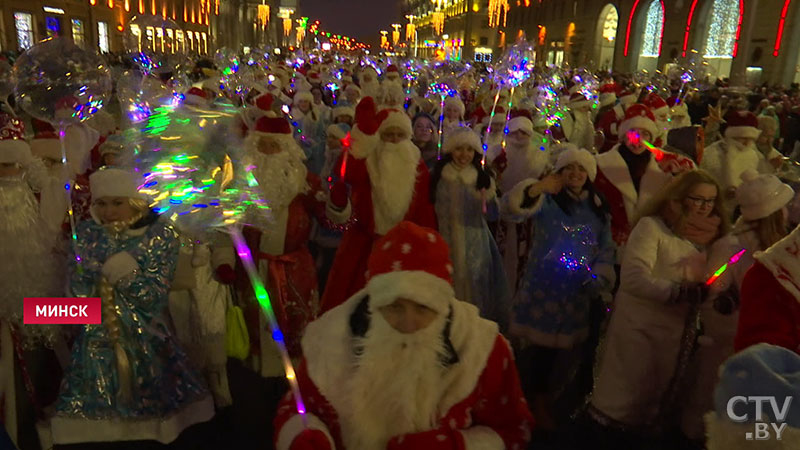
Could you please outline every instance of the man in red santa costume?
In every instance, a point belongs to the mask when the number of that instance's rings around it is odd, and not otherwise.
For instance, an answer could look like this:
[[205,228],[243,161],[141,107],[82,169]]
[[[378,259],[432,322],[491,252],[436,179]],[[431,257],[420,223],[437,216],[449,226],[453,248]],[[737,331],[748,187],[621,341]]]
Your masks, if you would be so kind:
[[622,249],[631,231],[631,227],[641,207],[656,195],[669,181],[674,173],[693,168],[693,164],[690,159],[658,150],[658,158],[645,146],[645,142],[652,142],[653,138],[658,132],[654,116],[644,104],[634,104],[626,110],[625,119],[621,122],[619,130],[622,141],[614,146],[610,151],[597,155],[598,174],[594,183],[596,189],[604,195],[610,205],[612,237],[619,247],[618,260],[622,258]]
[[421,450],[526,449],[534,421],[525,403],[509,343],[498,332],[497,324],[481,318],[475,306],[455,299],[452,284],[452,266],[447,245],[438,232],[403,221],[377,242],[368,262],[369,280],[365,288],[309,325],[303,340],[304,362],[298,367],[297,378],[307,412],[305,429],[291,393],[281,401],[276,419],[276,449],[281,450]]
[[595,120],[595,129],[603,132],[605,138],[604,145],[599,149],[599,153],[603,153],[610,150],[619,142],[620,136],[618,128],[621,122],[625,117],[626,109],[631,105],[636,102],[636,95],[630,91],[622,91],[619,96],[619,103],[603,112],[599,113]]
[[351,132],[352,146],[344,152],[335,172],[340,172],[344,163],[344,179],[339,181],[333,186],[332,197],[338,207],[344,203],[338,197],[346,191],[345,183],[350,186],[353,212],[352,225],[344,234],[334,262],[322,300],[322,310],[326,311],[342,303],[365,284],[366,260],[376,240],[399,222],[405,220],[436,229],[436,216],[429,197],[429,173],[419,149],[410,141],[413,134],[410,118],[401,110],[384,110],[376,114],[374,100],[368,96],[356,107],[356,124]]
[[[294,139],[288,122],[285,118],[261,117],[245,141],[245,164],[255,166],[253,173],[265,200],[269,202],[274,222],[264,228],[246,227],[243,232],[270,295],[277,319],[285,337],[286,345],[292,357],[300,357],[300,339],[307,325],[318,313],[317,280],[314,261],[307,246],[312,229],[312,219],[328,224],[328,218],[346,220],[350,212],[345,194],[339,209],[327,202],[328,194],[322,188],[318,177],[308,172],[303,162],[304,155]],[[261,350],[253,362],[263,377],[279,376],[283,370],[278,352],[272,341],[268,326],[258,304],[252,303],[245,311],[252,334],[251,342],[255,345],[254,351]],[[235,279],[233,251],[215,251],[212,255],[212,262],[221,281],[231,283]],[[244,292],[253,292],[248,286],[241,286]]]
[[767,343],[783,347],[800,354],[800,226],[765,251],[755,254],[755,262],[745,275],[741,288],[739,321],[734,346],[737,352],[757,343]]
[[397,66],[393,64],[389,64],[384,73],[384,81],[398,84],[402,84],[402,78],[399,70]]

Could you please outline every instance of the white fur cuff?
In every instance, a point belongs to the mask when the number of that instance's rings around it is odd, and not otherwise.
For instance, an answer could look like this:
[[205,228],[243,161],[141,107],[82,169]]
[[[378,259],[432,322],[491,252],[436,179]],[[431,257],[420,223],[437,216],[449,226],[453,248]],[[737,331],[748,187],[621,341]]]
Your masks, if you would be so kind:
[[507,209],[511,214],[519,216],[530,216],[540,209],[543,203],[544,194],[540,194],[532,206],[527,208],[523,208],[522,204],[526,197],[526,193],[530,187],[539,181],[535,179],[532,178],[524,180],[517,184],[504,198],[505,205]]
[[[280,429],[276,443],[276,450],[289,450],[293,441],[300,433],[306,429],[302,421],[302,417],[298,414],[289,419]],[[308,422],[307,428],[313,430],[318,430],[323,432],[328,440],[331,448],[335,448],[334,442],[325,424],[318,418],[311,414],[307,414],[306,418]]]
[[343,224],[349,220],[352,214],[352,209],[351,202],[348,200],[346,207],[342,210],[338,210],[329,199],[326,202],[326,216],[334,223],[338,225]]
[[351,139],[351,143],[350,154],[357,159],[364,159],[373,149],[378,143],[380,138],[377,133],[369,136],[359,129],[357,125],[350,131]]
[[122,278],[140,268],[137,262],[130,253],[122,251],[113,255],[104,263],[101,272],[108,280],[111,284],[115,284]]
[[460,431],[464,439],[465,446],[465,450],[505,450],[505,443],[497,433],[489,427],[481,426],[476,426],[474,427]]

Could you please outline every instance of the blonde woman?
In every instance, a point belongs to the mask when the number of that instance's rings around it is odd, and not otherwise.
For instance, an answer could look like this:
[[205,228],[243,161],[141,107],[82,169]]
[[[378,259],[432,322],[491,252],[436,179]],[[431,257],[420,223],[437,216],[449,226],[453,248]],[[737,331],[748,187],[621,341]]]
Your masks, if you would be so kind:
[[207,421],[214,415],[213,402],[197,373],[189,366],[186,356],[176,343],[165,320],[168,294],[176,263],[180,244],[173,228],[160,220],[137,191],[137,180],[131,172],[110,168],[91,174],[90,185],[94,200],[91,209],[93,220],[78,226],[78,251],[82,260],[71,267],[70,286],[71,295],[81,297],[100,297],[102,301],[102,324],[84,326],[73,346],[72,360],[65,373],[56,407],[56,414],[51,420],[53,444],[61,444],[145,440],[155,440],[166,444],[175,440],[184,429],[196,423]]
[[629,238],[621,268],[621,283],[615,299],[615,308],[609,327],[589,410],[594,419],[606,426],[619,426],[649,431],[669,425],[664,418],[671,412],[671,401],[681,380],[695,337],[694,329],[698,307],[708,296],[704,282],[707,249],[721,236],[727,232],[726,214],[717,182],[707,172],[692,170],[677,177],[645,207]]

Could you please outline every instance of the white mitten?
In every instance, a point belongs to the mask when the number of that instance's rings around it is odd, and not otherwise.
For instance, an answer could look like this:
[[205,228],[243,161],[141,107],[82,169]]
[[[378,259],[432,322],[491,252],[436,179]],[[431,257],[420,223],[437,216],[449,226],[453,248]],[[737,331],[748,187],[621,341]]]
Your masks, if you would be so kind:
[[117,283],[120,279],[140,268],[137,262],[130,253],[122,251],[113,255],[103,264],[101,272],[109,281],[112,285]]

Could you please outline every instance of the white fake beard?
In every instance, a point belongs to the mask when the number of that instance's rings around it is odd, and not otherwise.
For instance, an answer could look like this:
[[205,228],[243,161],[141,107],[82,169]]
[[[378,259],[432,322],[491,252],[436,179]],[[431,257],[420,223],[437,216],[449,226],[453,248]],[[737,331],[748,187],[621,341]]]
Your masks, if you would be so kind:
[[399,143],[387,143],[382,141],[367,157],[367,164],[373,193],[374,207],[378,217],[383,219],[383,222],[376,217],[376,232],[383,234],[403,219],[413,198],[420,155],[419,149],[409,140],[405,140]]
[[376,99],[381,96],[380,83],[376,80],[369,82],[362,82],[361,86],[360,86],[363,98],[368,96]]
[[727,139],[729,145],[731,149],[740,152],[749,151],[753,151],[758,153],[758,149],[754,142],[750,145],[744,145],[737,141],[733,139]]
[[[55,269],[64,265],[62,261],[54,261],[55,256],[52,251],[56,240],[56,235],[47,231],[40,217],[37,202],[31,190],[22,177],[0,177],[0,280],[7,281],[6,285],[0,292],[0,317],[12,321],[22,321],[23,297],[43,297],[63,294],[58,287],[62,284]],[[37,327],[25,327],[25,333],[38,334]],[[40,330],[43,335],[46,330]]]
[[307,170],[304,164],[288,150],[283,150],[277,154],[267,155],[260,152],[250,152],[250,158],[257,167],[253,172],[265,200],[269,202],[272,207],[277,209],[288,206],[297,195],[306,192],[309,188],[306,181]]
[[363,352],[357,361],[354,373],[345,386],[346,406],[340,413],[342,435],[345,449],[354,450],[372,450],[385,448],[391,437],[433,429],[439,418],[438,404],[443,394],[445,370],[441,362],[441,355],[445,354],[442,336],[446,318],[442,315],[428,327],[413,334],[403,334],[393,329],[379,313],[373,313],[366,338],[356,340],[355,345],[363,347]]
[[41,188],[40,199],[40,208],[42,217],[50,229],[55,231],[62,225],[68,210],[67,193],[66,195],[65,184],[67,181],[67,172],[64,165],[60,164],[55,164],[48,169],[48,178],[46,184]]

